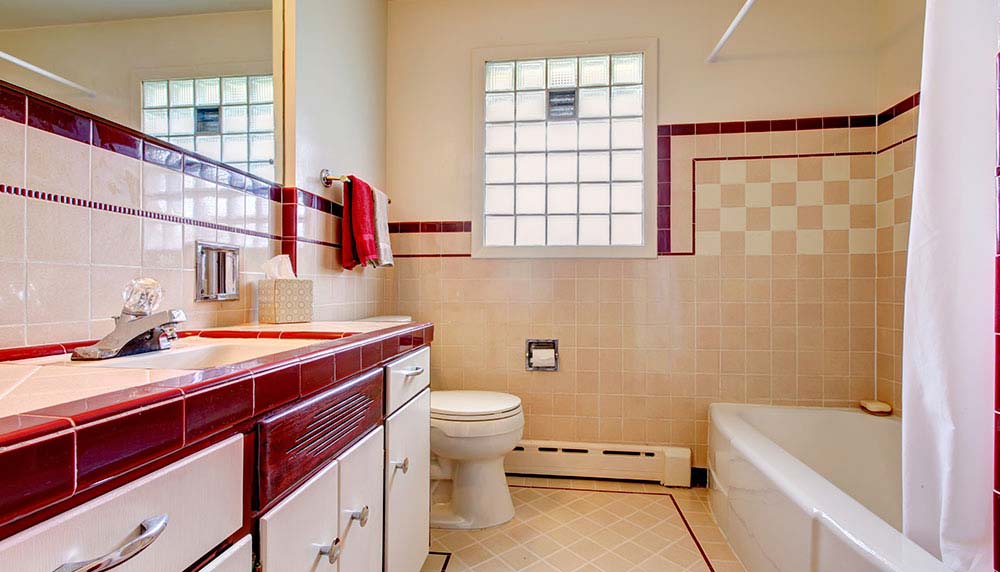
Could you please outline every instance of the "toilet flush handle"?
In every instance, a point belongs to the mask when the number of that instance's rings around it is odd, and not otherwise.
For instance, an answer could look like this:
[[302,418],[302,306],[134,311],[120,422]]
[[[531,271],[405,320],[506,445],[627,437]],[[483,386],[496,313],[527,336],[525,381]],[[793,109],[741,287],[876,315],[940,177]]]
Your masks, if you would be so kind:
[[411,369],[400,372],[403,374],[404,379],[407,379],[419,376],[425,372],[424,368],[419,366],[415,366]]
[[390,465],[396,470],[401,470],[405,475],[408,471],[409,465],[409,459],[410,458],[406,457],[402,460],[394,460],[390,461]]

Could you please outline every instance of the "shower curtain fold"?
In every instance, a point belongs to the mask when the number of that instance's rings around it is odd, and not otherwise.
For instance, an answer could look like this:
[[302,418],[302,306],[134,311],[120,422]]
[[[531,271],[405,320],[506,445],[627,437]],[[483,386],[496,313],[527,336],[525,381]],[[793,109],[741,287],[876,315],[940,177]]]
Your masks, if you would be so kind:
[[992,492],[994,360],[994,284],[997,211],[995,177],[997,138],[997,0],[927,0],[914,186],[906,278],[903,355],[903,532],[957,572],[992,572]]

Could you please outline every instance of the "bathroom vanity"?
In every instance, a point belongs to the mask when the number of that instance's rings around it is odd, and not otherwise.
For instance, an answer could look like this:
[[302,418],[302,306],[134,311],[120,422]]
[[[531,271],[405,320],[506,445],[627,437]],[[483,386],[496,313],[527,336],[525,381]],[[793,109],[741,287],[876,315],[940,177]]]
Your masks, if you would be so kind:
[[[17,394],[28,403],[35,396],[41,405],[0,419],[0,570],[56,572],[113,570],[128,571],[292,572],[309,570],[418,572],[427,555],[429,508],[429,401],[431,323],[357,323],[251,326],[188,333],[170,350],[102,362],[69,363],[66,344],[0,351],[0,384],[17,377],[20,388],[37,383],[39,395]],[[46,403],[44,391],[59,388],[83,398]]]

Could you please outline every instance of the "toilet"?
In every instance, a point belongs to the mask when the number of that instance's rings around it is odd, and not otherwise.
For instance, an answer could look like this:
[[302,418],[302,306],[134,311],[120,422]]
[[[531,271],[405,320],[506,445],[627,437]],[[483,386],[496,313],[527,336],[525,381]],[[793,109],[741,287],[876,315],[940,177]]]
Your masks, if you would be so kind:
[[515,448],[522,436],[524,421],[520,398],[506,393],[482,391],[431,391],[431,434],[430,441],[432,456],[431,474],[433,494],[431,513],[431,526],[436,528],[457,529],[480,529],[499,525],[513,519],[514,509],[504,471],[504,456]]

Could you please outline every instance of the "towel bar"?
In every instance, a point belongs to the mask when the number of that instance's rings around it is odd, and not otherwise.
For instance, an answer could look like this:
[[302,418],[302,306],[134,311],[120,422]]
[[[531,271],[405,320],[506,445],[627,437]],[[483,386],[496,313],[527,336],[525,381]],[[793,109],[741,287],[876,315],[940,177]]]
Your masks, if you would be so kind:
[[[333,176],[328,169],[323,169],[320,173],[320,178],[324,187],[331,188],[334,182],[339,182],[345,185],[351,181],[348,176]],[[389,199],[389,203],[391,204],[391,199]]]

